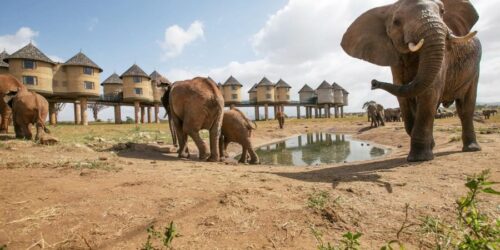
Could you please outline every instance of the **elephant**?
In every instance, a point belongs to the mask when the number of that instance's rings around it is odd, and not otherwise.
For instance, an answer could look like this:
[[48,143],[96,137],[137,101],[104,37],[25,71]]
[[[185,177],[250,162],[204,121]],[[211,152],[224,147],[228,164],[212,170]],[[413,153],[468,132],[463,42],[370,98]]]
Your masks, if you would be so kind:
[[389,108],[384,110],[385,121],[388,122],[401,122],[401,112],[400,108]]
[[168,100],[171,88],[170,86],[172,85],[168,84],[163,84],[161,85],[165,87],[165,92],[162,97],[161,100],[163,107],[164,105],[165,111],[166,111],[165,116],[168,116],[168,122],[173,144],[176,147],[178,147],[177,137],[175,129],[173,123],[170,108],[169,102]]
[[[169,90],[168,99],[170,112],[179,144],[179,158],[189,158],[189,154],[187,150],[187,141],[188,135],[193,139],[199,151],[199,159],[214,162],[219,162],[219,147],[218,143],[222,124],[223,116],[224,100],[222,95],[215,82],[209,78],[197,77],[190,80],[180,81],[173,83]],[[206,128],[209,131],[210,153],[207,153],[208,149],[206,143],[200,138],[199,131]]]
[[4,100],[5,95],[10,92],[27,91],[27,88],[14,77],[14,76],[6,74],[0,74],[0,112],[1,116],[0,133],[7,133],[10,122],[12,111],[11,109]]
[[383,112],[383,106],[379,104],[373,103],[375,102],[371,102],[367,104],[369,105],[364,106],[367,110],[367,114],[371,122],[370,128],[374,128],[380,126],[384,126],[385,124],[383,118],[384,117]]
[[236,142],[242,146],[242,151],[241,156],[239,160],[240,163],[246,163],[249,155],[250,157],[250,164],[259,164],[259,158],[255,152],[253,148],[251,140],[250,140],[252,131],[257,128],[256,124],[252,122],[237,108],[232,109],[224,112],[223,120],[221,130],[221,135],[219,141],[220,157],[227,157],[226,151],[227,147],[230,142]]
[[497,112],[497,110],[483,110],[482,113],[484,115],[485,119],[490,119],[490,116],[494,116]]
[[276,114],[276,118],[278,121],[280,129],[283,129],[284,128],[285,120],[285,114],[280,110],[278,110]]
[[476,139],[473,121],[481,55],[481,43],[470,30],[480,17],[469,0],[400,0],[392,4],[369,10],[357,18],[349,27],[342,38],[341,45],[345,52],[351,56],[381,66],[391,66],[393,84],[375,80],[371,81],[372,89],[382,89],[397,97],[401,110],[406,131],[411,137],[410,151],[407,158],[409,162],[433,160],[433,149],[435,145],[433,134],[434,117],[440,104],[447,107],[455,102],[461,122],[463,148],[465,152],[482,150]]
[[12,110],[13,121],[16,138],[31,140],[32,138],[32,133],[29,126],[32,124],[36,126],[36,131],[35,141],[39,141],[45,133],[51,133],[44,125],[48,115],[48,101],[42,96],[34,92],[25,90],[19,91],[12,91],[6,94],[3,99],[9,105]]

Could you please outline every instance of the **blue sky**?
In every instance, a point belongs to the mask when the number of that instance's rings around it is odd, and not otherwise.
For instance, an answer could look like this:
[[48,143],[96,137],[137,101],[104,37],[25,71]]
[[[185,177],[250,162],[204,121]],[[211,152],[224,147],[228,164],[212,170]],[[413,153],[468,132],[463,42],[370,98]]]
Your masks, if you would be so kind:
[[[173,81],[208,75],[221,83],[232,74],[243,84],[244,99],[248,99],[247,90],[264,76],[276,83],[281,77],[292,86],[291,99],[298,99],[298,90],[306,83],[315,88],[324,80],[338,83],[350,92],[348,111],[361,111],[362,103],[372,99],[388,107],[397,107],[397,99],[382,90],[371,91],[369,85],[372,79],[391,81],[390,70],[350,57],[344,53],[339,44],[343,33],[357,16],[369,9],[394,2],[393,0],[303,0],[209,1],[109,0],[103,1],[18,0],[3,2],[3,12],[0,16],[0,47],[12,52],[24,46],[31,40],[52,59],[66,60],[81,50],[104,69],[101,82],[115,71],[120,74],[135,62],[149,73],[155,69]],[[483,46],[483,55],[478,95],[478,102],[500,102],[500,91],[497,82],[500,65],[500,16],[497,12],[500,7],[500,0],[471,0],[479,13],[480,19],[473,29],[478,30]],[[62,119],[72,120],[72,108],[70,104],[62,114]],[[103,119],[112,118],[112,108],[103,112]],[[123,116],[132,116],[132,109],[124,107]],[[244,110],[248,115],[253,116],[253,110]]]

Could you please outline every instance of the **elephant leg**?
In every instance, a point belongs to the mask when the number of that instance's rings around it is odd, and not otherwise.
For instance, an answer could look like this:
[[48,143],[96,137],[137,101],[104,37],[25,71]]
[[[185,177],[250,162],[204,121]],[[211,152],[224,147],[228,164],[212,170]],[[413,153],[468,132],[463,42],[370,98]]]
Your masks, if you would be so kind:
[[174,116],[175,117],[172,117],[177,138],[179,143],[178,156],[180,158],[189,158],[189,155],[187,147],[187,134],[185,133],[184,132],[182,128],[182,124],[180,120]]
[[13,121],[14,125],[13,123],[14,126],[15,136],[17,139],[22,139],[24,138],[24,134],[22,129],[20,125],[15,122],[15,120]]
[[0,100],[2,108],[3,109],[1,115],[0,133],[8,133],[8,128],[10,121],[11,113],[12,113],[11,109],[6,105],[8,104],[3,103],[3,100]]
[[458,114],[461,121],[462,127],[462,137],[463,147],[462,151],[467,152],[480,151],[481,149],[476,139],[476,136],[474,128],[473,119],[474,111],[475,107],[476,93],[477,79],[475,84],[473,85],[464,98],[456,101],[457,109]]
[[410,152],[408,156],[407,160],[411,162],[424,161],[432,160],[434,157],[432,150],[434,144],[433,133],[433,129],[434,119],[436,112],[436,106],[438,101],[434,92],[430,92],[420,97],[419,98],[417,105],[415,120],[411,134],[411,143]]
[[36,124],[36,130],[35,141],[39,141],[41,137],[44,130],[42,125],[40,124]]
[[227,148],[230,142],[227,138],[224,138],[224,146],[223,144],[224,150],[224,157],[228,158]]
[[254,150],[250,141],[248,143],[248,150],[250,157],[250,162],[248,163],[253,164],[259,164],[260,162],[258,155],[256,154]]
[[415,100],[406,98],[398,98],[398,101],[401,109],[401,113],[403,117],[404,124],[407,134],[411,136],[411,132],[413,128],[415,113]]
[[219,139],[219,147],[220,161],[223,161],[225,157],[225,153],[224,140],[224,136],[221,135]]
[[24,135],[24,139],[29,140],[33,139],[32,138],[32,133],[30,128],[30,124],[24,124],[26,125],[21,125],[23,132]]
[[198,149],[199,153],[199,159],[202,160],[206,160],[209,156],[208,152],[207,154],[208,149],[206,144],[202,139],[199,134],[199,131],[192,131],[188,132],[188,133],[191,138],[192,138],[196,145]]
[[210,143],[210,157],[207,161],[214,162],[218,162],[219,160],[219,156],[218,141],[221,134],[221,128],[223,116],[223,111],[221,110],[219,114],[216,117],[214,123],[210,129],[209,131]]
[[239,160],[239,163],[246,163],[247,161],[248,150],[247,147],[242,145],[242,152],[241,156]]

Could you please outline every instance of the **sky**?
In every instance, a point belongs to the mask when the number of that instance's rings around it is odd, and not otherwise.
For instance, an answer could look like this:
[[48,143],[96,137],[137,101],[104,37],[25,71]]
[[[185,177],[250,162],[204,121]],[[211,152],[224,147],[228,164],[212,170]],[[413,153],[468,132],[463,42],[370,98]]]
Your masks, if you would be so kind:
[[[3,3],[4,12],[0,17],[0,50],[5,48],[10,54],[31,41],[53,60],[64,62],[81,50],[102,68],[101,82],[114,72],[121,74],[135,62],[149,74],[155,69],[172,81],[188,79],[197,76],[209,76],[222,83],[232,74],[244,85],[242,91],[244,99],[248,99],[247,90],[264,76],[276,83],[281,77],[292,86],[291,95],[292,100],[298,100],[298,91],[306,83],[315,88],[324,80],[338,83],[350,92],[348,111],[361,111],[362,103],[373,99],[387,107],[397,107],[396,97],[380,90],[372,91],[369,84],[372,78],[388,82],[392,79],[389,68],[377,66],[348,56],[340,47],[340,41],[344,32],[356,17],[371,8],[394,2],[390,0],[271,0],[238,1],[230,0],[197,1],[191,0],[105,0],[70,1],[50,0],[16,0]],[[497,83],[500,66],[500,13],[500,0],[471,0],[480,15],[480,20],[473,29],[479,31],[478,35],[483,45],[483,55],[478,95],[478,102],[500,102],[500,90]],[[60,120],[73,120],[72,105],[67,105],[61,115]],[[113,109],[105,109],[101,115],[102,119],[113,118]],[[122,115],[134,117],[132,108],[123,108]],[[244,110],[252,117],[253,110]]]

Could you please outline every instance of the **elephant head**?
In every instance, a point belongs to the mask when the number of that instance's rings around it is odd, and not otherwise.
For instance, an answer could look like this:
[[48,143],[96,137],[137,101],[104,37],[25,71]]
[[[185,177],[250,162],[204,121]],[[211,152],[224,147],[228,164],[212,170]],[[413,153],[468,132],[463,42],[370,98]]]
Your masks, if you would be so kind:
[[348,55],[382,66],[400,66],[402,56],[412,53],[418,53],[419,61],[417,74],[409,84],[398,86],[373,80],[372,89],[383,89],[398,97],[416,97],[430,87],[440,72],[443,62],[447,43],[458,43],[467,41],[474,36],[475,32],[470,33],[471,28],[478,21],[478,15],[471,3],[467,0],[400,0],[393,4],[375,8],[364,13],[355,20],[344,34],[341,45]]

